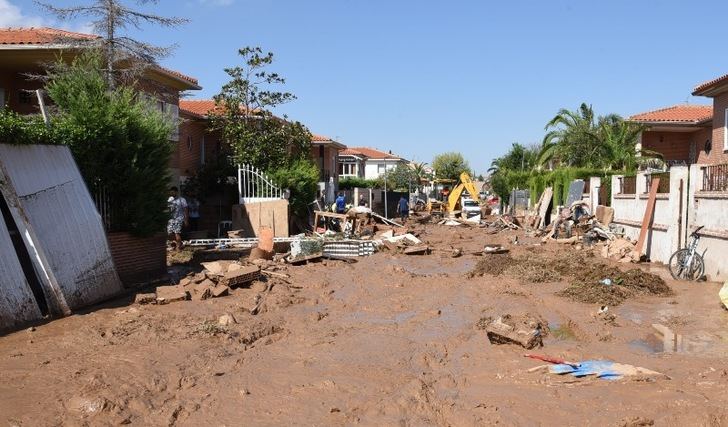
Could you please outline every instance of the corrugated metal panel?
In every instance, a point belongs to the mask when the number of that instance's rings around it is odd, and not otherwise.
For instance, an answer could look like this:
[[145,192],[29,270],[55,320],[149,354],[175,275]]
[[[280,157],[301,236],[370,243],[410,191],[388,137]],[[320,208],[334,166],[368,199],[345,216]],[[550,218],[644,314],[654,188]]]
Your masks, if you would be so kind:
[[0,211],[0,259],[0,331],[11,329],[23,323],[43,318],[27,281],[17,256],[2,214]]
[[0,163],[19,200],[23,218],[29,225],[37,239],[36,245],[45,257],[69,308],[74,309],[94,303],[119,293],[123,288],[115,270],[102,222],[69,149],[62,146],[13,146],[0,144]]

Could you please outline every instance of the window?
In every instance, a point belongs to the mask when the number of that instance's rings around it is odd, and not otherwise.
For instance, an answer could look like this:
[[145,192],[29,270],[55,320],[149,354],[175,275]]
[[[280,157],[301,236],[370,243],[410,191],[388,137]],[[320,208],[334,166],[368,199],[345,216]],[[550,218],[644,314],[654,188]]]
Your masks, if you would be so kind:
[[32,96],[31,91],[21,89],[18,94],[18,100],[19,104],[32,104]]
[[384,174],[386,170],[385,167],[387,166],[384,164],[378,164],[377,167],[377,172],[380,176]]
[[193,142],[192,141],[192,136],[190,135],[188,135],[187,140],[187,145],[188,151],[192,151]]
[[356,166],[355,164],[345,163],[341,163],[339,168],[340,174],[345,176],[352,175],[356,175]]

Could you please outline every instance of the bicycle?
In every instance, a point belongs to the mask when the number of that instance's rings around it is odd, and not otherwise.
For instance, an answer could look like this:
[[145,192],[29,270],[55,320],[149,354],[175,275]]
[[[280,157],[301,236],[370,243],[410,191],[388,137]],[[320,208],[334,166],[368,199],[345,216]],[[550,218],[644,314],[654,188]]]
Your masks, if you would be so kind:
[[686,247],[678,250],[671,255],[669,262],[669,269],[673,278],[677,280],[697,280],[703,277],[704,271],[704,261],[702,255],[697,252],[697,248],[700,238],[699,231],[705,227],[701,226],[692,232],[690,236],[691,240]]

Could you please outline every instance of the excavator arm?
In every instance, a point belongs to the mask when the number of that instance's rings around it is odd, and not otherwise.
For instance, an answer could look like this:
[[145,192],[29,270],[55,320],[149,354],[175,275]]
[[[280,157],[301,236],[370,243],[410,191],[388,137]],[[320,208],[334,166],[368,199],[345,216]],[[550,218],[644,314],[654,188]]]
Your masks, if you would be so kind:
[[448,199],[448,211],[451,212],[456,210],[463,192],[463,191],[467,191],[473,200],[479,200],[479,193],[476,189],[469,174],[463,171],[460,176],[460,183],[451,190]]

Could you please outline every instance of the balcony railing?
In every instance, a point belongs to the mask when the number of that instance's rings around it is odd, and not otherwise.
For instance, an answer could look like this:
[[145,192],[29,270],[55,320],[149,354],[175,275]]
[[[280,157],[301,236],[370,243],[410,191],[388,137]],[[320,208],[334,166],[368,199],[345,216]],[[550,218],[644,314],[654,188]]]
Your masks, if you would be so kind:
[[728,164],[722,164],[718,165],[714,165],[703,167],[703,182],[702,191],[721,192],[728,191]]

